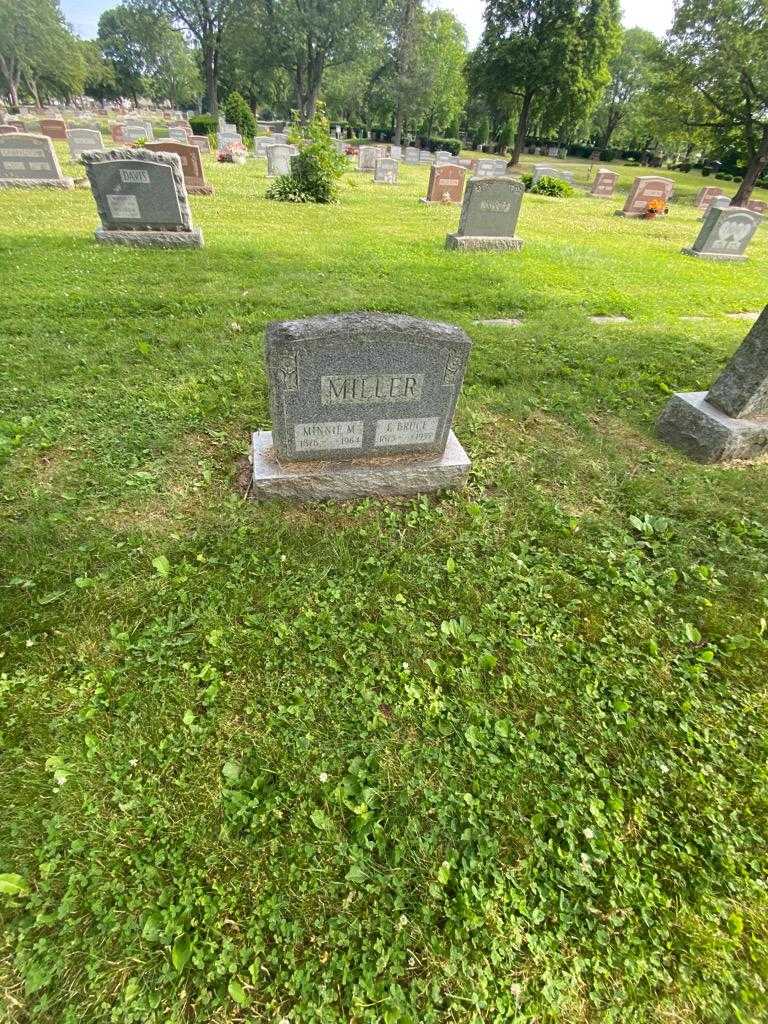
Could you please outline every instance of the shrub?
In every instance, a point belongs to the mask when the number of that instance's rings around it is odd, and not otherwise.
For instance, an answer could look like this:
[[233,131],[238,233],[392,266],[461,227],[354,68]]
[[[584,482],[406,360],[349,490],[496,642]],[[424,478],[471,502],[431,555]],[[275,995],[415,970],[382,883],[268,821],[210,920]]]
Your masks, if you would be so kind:
[[603,162],[611,162],[615,159],[616,155],[616,150],[609,148],[600,151],[600,160]]
[[574,190],[567,181],[549,176],[543,176],[527,190],[534,194],[546,195],[551,197],[564,198],[574,195]]
[[526,191],[530,191],[532,186],[533,178],[533,174],[521,174],[521,180],[523,184]]
[[271,184],[266,193],[267,198],[279,201],[327,203],[334,202],[337,197],[337,183],[346,166],[345,157],[338,153],[329,136],[329,124],[322,106],[318,104],[318,111],[312,119],[303,129],[304,146],[298,155],[291,159],[291,173],[280,177]]
[[702,176],[709,176],[711,173],[711,169],[706,167],[702,167],[701,172]]
[[218,123],[217,118],[210,114],[198,114],[190,117],[189,122],[194,134],[199,135],[209,135],[216,132],[218,127]]
[[255,119],[246,101],[239,92],[233,91],[228,96],[224,105],[224,116],[228,122],[234,124],[244,140],[252,140],[256,132],[256,124]]
[[447,151],[457,157],[462,147],[461,139],[455,138],[430,137],[425,140],[425,147],[434,152],[441,150]]

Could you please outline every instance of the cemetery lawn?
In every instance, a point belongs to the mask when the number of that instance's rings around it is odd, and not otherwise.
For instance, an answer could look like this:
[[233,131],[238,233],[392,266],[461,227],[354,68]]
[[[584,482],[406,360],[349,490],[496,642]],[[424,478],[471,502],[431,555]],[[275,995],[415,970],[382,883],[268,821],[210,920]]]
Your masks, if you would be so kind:
[[[0,756],[0,1018],[13,1024],[157,1024],[255,1022],[408,1024],[765,1022],[768,1002],[768,781],[767,764],[768,466],[698,467],[656,441],[652,426],[670,391],[705,389],[751,325],[725,314],[760,310],[767,300],[768,227],[760,227],[745,265],[708,263],[680,255],[700,226],[690,202],[674,204],[669,219],[646,223],[613,217],[623,200],[525,198],[519,226],[522,254],[445,252],[459,209],[421,206],[428,169],[404,167],[395,188],[349,173],[337,207],[294,206],[266,202],[263,162],[228,167],[204,160],[216,196],[190,199],[207,246],[200,251],[162,252],[96,247],[96,212],[89,190],[0,192]],[[475,340],[455,430],[475,462],[467,491],[428,499],[298,507],[244,502],[241,489],[250,430],[269,426],[262,356],[268,320],[361,309],[400,312],[460,324]],[[682,195],[690,197],[705,179],[680,175]],[[630,322],[598,326],[590,315],[626,315]],[[490,318],[522,318],[519,327],[474,325]],[[619,167],[625,189],[636,172]]]

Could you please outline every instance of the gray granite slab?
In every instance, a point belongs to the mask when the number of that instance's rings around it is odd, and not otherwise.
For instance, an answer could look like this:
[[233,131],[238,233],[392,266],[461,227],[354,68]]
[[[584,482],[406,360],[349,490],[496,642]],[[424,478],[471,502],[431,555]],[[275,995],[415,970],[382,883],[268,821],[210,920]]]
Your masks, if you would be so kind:
[[746,417],[753,419],[761,419],[768,416],[768,306],[766,306],[725,368],[715,381],[707,395],[708,401],[733,418]]
[[573,173],[547,164],[535,164],[533,173],[532,184],[536,184],[542,177],[548,177],[565,181],[572,186],[574,185],[574,178]]
[[471,177],[465,191],[458,230],[455,234],[447,236],[446,245],[448,249],[491,249],[519,251],[524,243],[515,234],[524,191],[524,183],[508,176],[491,178]]
[[343,461],[369,456],[444,451],[471,346],[470,338],[458,327],[394,314],[354,313],[272,323],[267,329],[266,356],[274,445],[283,461]]
[[43,135],[27,133],[17,133],[0,136],[0,187],[45,187],[74,188],[73,178],[63,176],[51,139]]
[[419,149],[410,146],[405,148],[404,155],[404,162],[407,164],[417,164],[420,162]]
[[272,498],[301,501],[324,500],[344,501],[368,497],[406,496],[462,487],[466,483],[471,466],[469,458],[453,432],[449,432],[443,452],[418,455],[362,458],[347,463],[331,462],[282,462],[276,451],[271,431],[259,431],[252,435],[252,475],[251,494],[256,499],[262,500]]
[[475,166],[473,170],[473,176],[482,178],[487,177],[500,177],[505,175],[507,167],[505,160],[497,158],[480,158],[475,161]]
[[68,141],[72,160],[77,160],[83,152],[92,151],[99,151],[104,149],[103,141],[100,131],[83,128],[70,128],[68,132]]
[[153,141],[153,131],[151,125],[144,123],[138,124],[126,122],[122,129],[122,136],[124,141],[128,142],[149,141]]
[[745,249],[763,219],[761,215],[746,208],[729,206],[725,209],[712,204],[708,209],[698,236],[691,247],[682,249],[685,254],[707,259],[718,260],[745,261]]
[[707,401],[707,392],[677,393],[670,398],[657,423],[657,433],[662,440],[699,462],[712,463],[753,459],[763,456],[768,450],[768,421],[732,418]]
[[267,162],[267,176],[270,177],[289,175],[291,170],[290,165],[290,150],[288,144],[272,144],[266,148]]
[[392,158],[384,157],[376,160],[374,172],[374,182],[388,184],[397,184],[398,176],[398,161]]

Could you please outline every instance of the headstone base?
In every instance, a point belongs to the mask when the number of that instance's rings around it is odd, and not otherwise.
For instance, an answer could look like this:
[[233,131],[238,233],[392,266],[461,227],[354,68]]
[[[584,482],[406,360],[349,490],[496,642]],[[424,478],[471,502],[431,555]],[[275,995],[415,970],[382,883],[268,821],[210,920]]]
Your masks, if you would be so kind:
[[768,421],[760,421],[732,418],[707,401],[707,392],[676,393],[669,400],[657,422],[657,434],[663,441],[680,450],[696,461],[703,463],[725,462],[754,459],[768,453]]
[[419,202],[426,205],[445,206],[463,206],[461,201],[456,202],[452,201],[434,200],[430,200],[424,197],[420,197]]
[[252,436],[252,496],[258,500],[273,498],[302,501],[329,500],[345,501],[365,497],[412,495],[462,487],[466,483],[471,465],[469,458],[453,432],[449,432],[445,451],[441,454],[390,456],[362,458],[353,462],[279,462],[274,449],[271,431],[257,431]]
[[655,217],[651,218],[646,218],[644,210],[636,213],[628,213],[623,210],[615,211],[615,216],[632,219],[661,219],[668,215],[664,213],[657,213]]
[[164,248],[168,249],[183,248],[203,248],[203,236],[200,228],[189,231],[132,231],[106,230],[101,228],[96,230],[95,237],[100,244],[109,244],[148,248]]
[[507,251],[520,251],[523,247],[523,240],[516,237],[496,236],[463,236],[456,234],[448,234],[446,238],[446,248],[450,250],[484,250]]
[[0,188],[41,188],[74,189],[74,179],[67,177],[59,179],[0,179]]
[[186,185],[186,190],[189,195],[214,195],[213,187],[207,184],[205,185]]
[[699,252],[690,247],[686,247],[681,250],[682,254],[691,256],[702,259],[721,261],[732,261],[743,262],[748,258],[744,255],[727,254]]

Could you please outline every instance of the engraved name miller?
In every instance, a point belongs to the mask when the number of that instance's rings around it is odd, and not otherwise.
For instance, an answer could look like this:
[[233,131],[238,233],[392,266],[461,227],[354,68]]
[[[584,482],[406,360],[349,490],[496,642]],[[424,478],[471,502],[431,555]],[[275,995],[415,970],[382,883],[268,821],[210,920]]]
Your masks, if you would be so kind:
[[424,374],[405,375],[380,373],[382,374],[359,376],[323,376],[320,381],[322,406],[349,403],[358,403],[362,404],[395,401],[415,401],[421,399],[424,380]]

